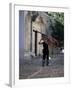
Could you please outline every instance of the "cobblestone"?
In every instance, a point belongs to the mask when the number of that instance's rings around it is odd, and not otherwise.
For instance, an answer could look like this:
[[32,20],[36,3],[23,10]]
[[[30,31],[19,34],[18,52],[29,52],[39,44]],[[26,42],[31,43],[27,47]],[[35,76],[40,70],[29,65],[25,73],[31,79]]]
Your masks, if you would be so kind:
[[19,69],[19,78],[22,79],[26,79],[41,78],[48,78],[52,77],[50,78],[57,77],[64,77],[64,55],[62,54],[58,54],[60,55],[53,55],[49,61],[49,66],[46,66],[46,64],[43,68],[42,65],[42,57],[37,57],[33,58],[35,57],[30,58],[26,58],[24,59],[24,63],[20,64]]

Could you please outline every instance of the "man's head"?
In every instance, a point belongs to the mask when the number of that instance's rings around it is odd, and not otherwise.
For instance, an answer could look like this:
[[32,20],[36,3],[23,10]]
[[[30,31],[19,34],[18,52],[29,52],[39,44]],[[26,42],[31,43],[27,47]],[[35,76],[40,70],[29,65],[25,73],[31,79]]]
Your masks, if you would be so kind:
[[45,41],[41,38],[40,41],[42,43]]
[[47,43],[48,43],[48,37],[44,35],[42,35],[42,40]]

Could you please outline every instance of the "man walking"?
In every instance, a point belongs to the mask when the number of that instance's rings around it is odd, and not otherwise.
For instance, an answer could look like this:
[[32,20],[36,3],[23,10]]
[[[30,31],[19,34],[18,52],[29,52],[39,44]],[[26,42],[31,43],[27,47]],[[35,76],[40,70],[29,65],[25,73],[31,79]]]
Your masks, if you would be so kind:
[[45,39],[41,39],[39,43],[39,44],[43,44],[43,55],[42,66],[44,66],[45,62],[45,58],[46,60],[46,64],[48,67],[49,61],[49,54],[48,41]]

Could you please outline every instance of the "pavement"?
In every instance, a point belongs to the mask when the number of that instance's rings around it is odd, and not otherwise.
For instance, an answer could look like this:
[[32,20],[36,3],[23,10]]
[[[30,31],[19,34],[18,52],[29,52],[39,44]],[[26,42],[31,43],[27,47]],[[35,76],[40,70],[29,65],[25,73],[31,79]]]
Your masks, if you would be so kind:
[[56,55],[53,55],[49,61],[49,65],[47,66],[46,67],[46,63],[44,67],[42,67],[42,57],[41,56],[37,57],[28,57],[24,58],[24,62],[19,64],[19,79],[31,79],[35,78],[33,79],[38,78],[47,78],[60,77],[64,77],[64,54],[60,54]]

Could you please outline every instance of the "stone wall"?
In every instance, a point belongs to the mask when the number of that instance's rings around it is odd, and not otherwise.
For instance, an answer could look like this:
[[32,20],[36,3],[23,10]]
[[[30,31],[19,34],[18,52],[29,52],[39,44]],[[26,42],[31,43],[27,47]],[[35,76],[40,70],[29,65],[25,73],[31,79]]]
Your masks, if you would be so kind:
[[[51,18],[44,12],[38,12],[38,14],[35,20],[36,21],[32,21],[32,12],[30,11],[26,11],[26,14],[24,18],[25,22],[24,29],[24,36],[25,34],[24,39],[24,43],[25,41],[24,46],[24,55],[35,55],[35,33],[32,31],[35,30],[42,32],[44,34],[48,35],[48,37],[50,37],[52,32],[51,28],[50,27],[51,23],[52,25],[51,21]],[[38,33],[37,36],[37,55],[42,54],[42,45],[40,45],[38,44],[41,38],[41,34]],[[51,55],[51,50],[52,52],[51,48],[52,47],[49,47],[50,53]]]

